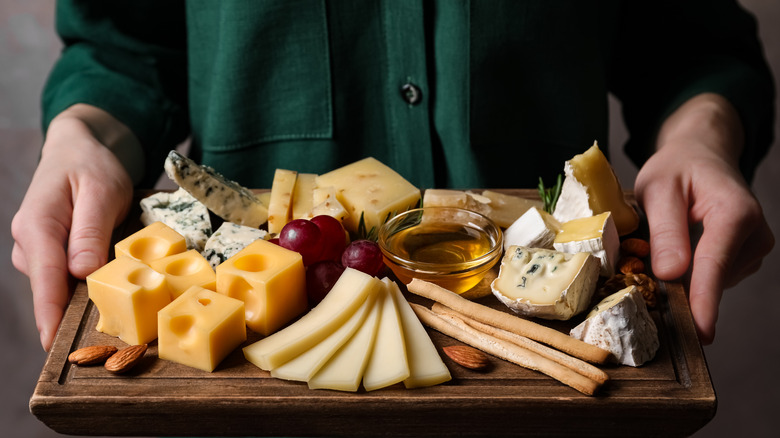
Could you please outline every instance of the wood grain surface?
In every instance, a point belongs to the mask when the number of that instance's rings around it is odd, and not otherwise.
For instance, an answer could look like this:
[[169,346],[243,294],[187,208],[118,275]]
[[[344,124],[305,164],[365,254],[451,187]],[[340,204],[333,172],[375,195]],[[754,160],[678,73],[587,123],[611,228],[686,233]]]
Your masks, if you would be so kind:
[[[31,412],[56,432],[80,435],[315,436],[493,436],[689,436],[714,417],[717,401],[701,346],[696,335],[685,290],[678,283],[659,283],[659,304],[651,313],[658,327],[661,347],[655,359],[639,368],[611,365],[603,367],[611,379],[596,396],[588,397],[544,375],[494,358],[490,369],[479,373],[459,366],[442,354],[453,376],[452,381],[435,387],[407,390],[400,384],[372,392],[347,393],[327,390],[309,390],[305,383],[278,380],[246,361],[238,348],[211,373],[156,358],[157,344],[152,342],[143,362],[126,375],[112,375],[101,366],[81,367],[67,363],[68,353],[88,345],[125,345],[120,339],[95,331],[99,312],[89,300],[85,283],[78,284],[30,401]],[[140,228],[138,207],[114,235],[117,240]],[[565,322],[538,321],[565,332],[582,320],[581,316]],[[439,349],[459,342],[431,330],[432,339]],[[507,193],[533,197],[533,190],[502,190]],[[490,295],[480,301],[497,308],[503,307]],[[430,305],[424,299],[407,294],[410,301]],[[260,336],[250,332],[246,344],[256,341]],[[476,287],[489,287],[489,277]]]

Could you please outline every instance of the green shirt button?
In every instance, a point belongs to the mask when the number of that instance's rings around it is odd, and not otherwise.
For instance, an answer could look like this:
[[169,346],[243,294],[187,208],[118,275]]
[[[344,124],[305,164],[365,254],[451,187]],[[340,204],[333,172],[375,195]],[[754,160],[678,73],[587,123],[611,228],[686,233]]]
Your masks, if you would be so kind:
[[419,103],[422,99],[422,92],[419,87],[411,83],[405,83],[401,88],[401,96],[407,103],[411,105],[415,105]]

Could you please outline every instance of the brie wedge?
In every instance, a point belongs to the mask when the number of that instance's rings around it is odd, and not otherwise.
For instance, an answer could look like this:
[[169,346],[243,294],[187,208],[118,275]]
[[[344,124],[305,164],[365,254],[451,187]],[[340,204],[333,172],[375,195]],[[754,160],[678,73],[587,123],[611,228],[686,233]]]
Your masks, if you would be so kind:
[[599,261],[589,253],[568,254],[552,250],[512,246],[506,252],[502,260],[498,277],[491,284],[491,290],[498,299],[518,314],[549,319],[568,320],[573,316],[586,310],[594,293],[599,273]]
[[656,325],[649,314],[644,299],[635,286],[631,286],[605,298],[593,308],[585,320],[570,331],[570,335],[573,337],[611,352],[615,361],[624,365],[639,366],[651,360],[656,354],[660,344]]
[[600,260],[600,275],[608,278],[613,276],[615,272],[615,265],[619,256],[620,248],[619,237],[610,211],[599,215],[572,220],[562,224],[559,233],[555,236],[553,245],[556,250],[568,253],[587,252],[592,254]]
[[560,229],[561,225],[553,216],[543,210],[536,207],[532,207],[505,230],[504,237],[504,249],[506,250],[511,246],[520,246],[534,248],[540,248],[553,249],[553,243]]

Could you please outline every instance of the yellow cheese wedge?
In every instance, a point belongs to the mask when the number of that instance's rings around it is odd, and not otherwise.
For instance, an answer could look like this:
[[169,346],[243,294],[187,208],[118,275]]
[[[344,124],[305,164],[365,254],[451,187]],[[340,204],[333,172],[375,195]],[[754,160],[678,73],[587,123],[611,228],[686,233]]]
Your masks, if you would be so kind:
[[135,345],[148,343],[157,338],[157,312],[171,302],[171,296],[164,275],[155,271],[147,265],[135,259],[120,256],[87,276],[86,280],[89,296],[99,311],[99,318],[96,329],[112,336],[117,336],[128,344]]
[[308,382],[308,388],[313,389],[328,389],[354,392],[358,390],[375,343],[381,307],[375,299],[370,312],[356,333],[330,359],[327,363],[322,366]]
[[156,271],[165,275],[171,294],[171,298],[175,299],[192,286],[199,286],[216,292],[216,275],[209,262],[205,259],[201,253],[194,249],[185,252],[169,256],[150,262],[149,266]]
[[363,385],[367,392],[382,388],[401,382],[410,377],[410,371],[408,363],[406,348],[400,315],[391,291],[386,283],[380,282],[383,287],[379,299],[381,303],[380,321],[374,347],[363,377]]
[[198,286],[192,286],[158,313],[158,353],[160,358],[209,372],[212,372],[225,357],[246,340],[246,328],[244,320],[244,304],[240,301]]
[[431,386],[451,380],[451,374],[441,358],[427,331],[417,317],[396,283],[385,277],[383,281],[393,297],[396,306],[399,312],[410,374],[403,382],[406,388],[413,388]]
[[294,323],[275,333],[244,348],[243,352],[247,360],[262,369],[270,371],[298,356],[320,342],[340,327],[352,316],[368,297],[383,289],[383,283],[374,277],[351,268],[346,268],[331,290],[317,306]]
[[490,211],[487,216],[502,228],[507,228],[530,208],[535,207],[543,210],[543,204],[540,200],[523,198],[516,196],[501,193],[488,190],[484,190],[481,195],[490,200]]
[[293,196],[297,175],[296,171],[281,169],[276,169],[274,178],[272,184],[271,193],[268,210],[268,233],[278,234],[289,221],[291,217],[291,209]]
[[315,374],[336,352],[342,346],[350,339],[363,323],[367,315],[374,305],[375,295],[370,295],[356,312],[340,327],[317,344],[305,352],[282,365],[271,370],[271,376],[278,378],[288,380],[308,382]]
[[173,254],[177,254],[186,251],[186,241],[184,237],[162,222],[154,222],[120,241],[115,244],[115,253],[117,257],[123,256],[135,259],[147,264],[153,261]]
[[292,200],[291,215],[292,219],[307,219],[311,218],[311,211],[314,206],[313,192],[316,187],[316,174],[300,173],[296,178]]
[[369,157],[319,176],[316,181],[319,187],[335,186],[337,199],[347,210],[349,215],[344,222],[344,226],[348,231],[353,233],[357,231],[360,218],[363,213],[367,229],[380,226],[393,213],[400,213],[416,205],[420,199],[420,190],[413,185],[389,167],[374,158]]

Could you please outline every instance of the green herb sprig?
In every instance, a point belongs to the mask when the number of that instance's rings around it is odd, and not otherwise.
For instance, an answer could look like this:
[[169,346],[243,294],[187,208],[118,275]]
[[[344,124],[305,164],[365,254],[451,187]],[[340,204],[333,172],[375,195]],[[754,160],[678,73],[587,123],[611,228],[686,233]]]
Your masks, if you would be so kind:
[[541,177],[539,179],[539,184],[538,189],[540,197],[543,202],[543,207],[546,212],[550,214],[553,214],[562,189],[562,175],[558,173],[556,184],[553,188],[545,188],[544,183]]

